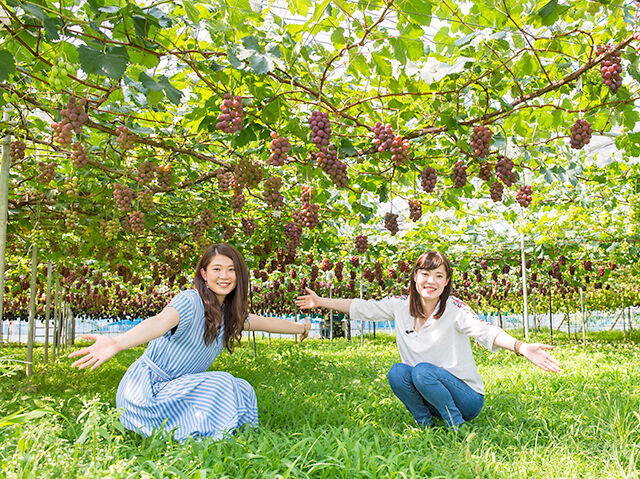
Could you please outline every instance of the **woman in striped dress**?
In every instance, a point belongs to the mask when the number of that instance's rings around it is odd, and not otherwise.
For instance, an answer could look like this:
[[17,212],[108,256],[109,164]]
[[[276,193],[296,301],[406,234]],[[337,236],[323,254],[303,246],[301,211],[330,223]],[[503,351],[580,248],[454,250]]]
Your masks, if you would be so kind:
[[158,314],[145,320],[127,332],[114,338],[101,335],[82,335],[83,338],[95,341],[91,346],[72,353],[68,357],[82,356],[71,365],[80,369],[89,367],[93,370],[122,350],[149,342],[144,354],[130,366],[121,381],[117,391],[116,405],[124,410],[120,420],[125,427],[148,436],[156,429],[162,429],[180,442],[191,436],[219,439],[227,432],[246,424],[257,426],[258,418],[255,392],[249,383],[226,372],[207,370],[225,346],[231,353],[235,342],[240,342],[242,330],[254,330],[278,333],[299,333],[302,341],[311,329],[309,319],[303,324],[248,314],[248,269],[240,253],[228,244],[211,245],[199,260],[194,277],[194,289],[182,291]]

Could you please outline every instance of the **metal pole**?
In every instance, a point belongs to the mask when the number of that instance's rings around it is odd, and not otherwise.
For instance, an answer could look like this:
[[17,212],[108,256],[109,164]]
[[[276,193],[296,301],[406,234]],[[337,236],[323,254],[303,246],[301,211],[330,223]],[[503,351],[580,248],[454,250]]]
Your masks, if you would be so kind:
[[583,346],[584,344],[586,347],[586,324],[585,311],[584,304],[583,291],[581,286],[579,290],[580,292],[580,300],[582,319]]
[[[3,138],[2,143],[2,161],[0,165],[0,345],[1,347],[3,336],[3,330],[2,326],[3,322],[4,284],[5,269],[6,239],[8,212],[8,191],[9,187],[10,151],[11,136],[7,133]],[[3,114],[3,122],[9,121],[9,113],[5,110]],[[19,321],[17,321],[18,328],[20,326]]]
[[[333,310],[329,308],[330,331],[330,343],[332,346],[333,338]],[[329,299],[332,299],[332,285],[331,283],[329,290]]]
[[44,353],[43,364],[46,365],[48,361],[49,337],[49,325],[51,313],[51,293],[52,271],[52,264],[51,260],[48,260],[47,269],[47,287],[46,298],[45,321],[45,328],[44,349]]
[[[360,323],[360,328],[361,346],[362,346],[364,342],[364,320],[361,320]],[[360,285],[360,299],[364,298],[363,297],[363,283],[361,278]]]
[[30,289],[29,312],[28,334],[27,345],[27,352],[26,375],[28,379],[31,375],[33,370],[32,364],[33,360],[34,332],[35,320],[36,286],[37,273],[38,247],[34,244],[32,245],[31,268],[31,280]]
[[521,233],[520,237],[521,253],[522,286],[523,296],[523,320],[524,328],[525,340],[529,340],[529,331],[528,308],[528,303],[527,282],[524,242],[524,233]]
[[59,274],[56,274],[56,279],[54,291],[54,305],[53,328],[53,337],[52,358],[52,362],[55,362],[58,345],[58,320],[60,312],[60,300],[59,296],[60,278]]
[[549,316],[550,338],[550,345],[553,345],[553,331],[552,310],[552,301],[551,280],[550,276],[548,276],[549,299]]

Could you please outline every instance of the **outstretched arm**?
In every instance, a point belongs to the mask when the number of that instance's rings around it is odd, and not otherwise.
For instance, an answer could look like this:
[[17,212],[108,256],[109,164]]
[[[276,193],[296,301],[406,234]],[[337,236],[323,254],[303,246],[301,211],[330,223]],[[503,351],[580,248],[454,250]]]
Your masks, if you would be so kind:
[[494,345],[504,349],[510,350],[520,354],[544,371],[553,372],[558,372],[562,369],[560,363],[546,351],[554,349],[553,346],[540,343],[527,343],[517,340],[503,330],[495,338]]
[[162,335],[179,324],[179,315],[177,310],[172,307],[166,307],[159,314],[146,319],[128,331],[114,338],[102,335],[85,334],[80,337],[95,341],[91,346],[71,353],[68,357],[72,357],[83,356],[75,362],[70,366],[82,369],[91,366],[91,370],[95,369],[120,351],[145,343]]
[[299,334],[300,341],[304,340],[309,334],[311,327],[310,319],[307,317],[304,324],[291,322],[283,319],[271,317],[269,318],[253,314],[249,314],[247,321],[244,324],[244,330],[251,331],[261,331],[273,333],[288,334]]
[[309,294],[297,297],[295,301],[296,306],[302,309],[311,309],[321,307],[334,310],[345,313],[349,313],[352,299],[339,299],[341,298],[331,299],[318,296],[315,292],[308,288],[305,288]]

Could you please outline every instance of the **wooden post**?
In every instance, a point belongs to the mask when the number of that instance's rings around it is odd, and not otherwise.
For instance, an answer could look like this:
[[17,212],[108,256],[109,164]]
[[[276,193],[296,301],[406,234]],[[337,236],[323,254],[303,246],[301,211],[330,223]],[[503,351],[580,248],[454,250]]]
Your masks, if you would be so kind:
[[522,285],[523,297],[523,323],[524,327],[525,341],[529,339],[529,331],[528,308],[528,303],[527,280],[525,255],[524,234],[522,232],[520,236],[521,254]]
[[552,310],[552,294],[550,276],[548,276],[549,299],[549,317],[550,339],[550,345],[553,345],[553,331]]
[[38,259],[38,247],[34,244],[32,245],[31,266],[31,280],[30,289],[29,312],[28,334],[27,345],[26,375],[28,379],[32,374],[33,369],[32,365],[33,361],[34,334],[35,320],[36,298],[37,263]]
[[[10,160],[10,150],[11,136],[8,132],[3,138],[2,143],[2,152],[0,168],[0,348],[3,340],[3,315],[4,293],[5,261],[6,249],[6,238],[8,211],[8,196],[9,182]],[[3,120],[6,122],[9,118],[9,113],[5,110],[3,113]],[[16,326],[20,326],[19,321]]]
[[[364,321],[362,320],[361,319],[360,324],[360,325],[361,347],[364,343]],[[364,298],[363,297],[363,281],[361,278],[360,283],[360,299]]]
[[58,347],[58,340],[59,328],[58,324],[60,313],[60,296],[59,292],[60,286],[60,278],[59,274],[56,274],[56,279],[54,291],[54,304],[53,327],[53,337],[52,358],[52,362],[56,362],[56,355]]
[[580,292],[580,300],[582,319],[582,324],[583,342],[583,346],[586,346],[586,321],[584,304],[584,300],[582,287],[581,286],[579,290]]
[[[333,338],[333,310],[329,308],[329,313],[330,333],[330,343],[332,346]],[[329,299],[332,299],[332,283],[329,288]]]
[[43,364],[46,365],[48,361],[49,337],[49,325],[51,313],[51,293],[52,271],[52,264],[51,260],[48,260],[47,267],[47,285],[46,298],[45,321],[45,328],[44,349],[44,353]]

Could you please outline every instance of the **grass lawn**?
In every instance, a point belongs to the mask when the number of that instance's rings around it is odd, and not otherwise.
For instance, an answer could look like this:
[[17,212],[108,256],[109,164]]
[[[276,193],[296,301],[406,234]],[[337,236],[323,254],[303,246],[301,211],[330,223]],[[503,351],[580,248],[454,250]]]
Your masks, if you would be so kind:
[[[478,347],[475,355],[487,392],[483,413],[454,434],[441,427],[424,430],[416,428],[409,413],[390,391],[385,374],[398,357],[394,338],[387,336],[350,341],[309,340],[298,346],[291,340],[258,341],[256,358],[251,344],[246,342],[231,355],[223,352],[213,367],[248,380],[257,392],[261,427],[238,432],[227,440],[216,442],[191,440],[181,445],[156,436],[144,438],[121,428],[114,402],[117,385],[126,368],[143,352],[142,348],[126,351],[93,372],[72,370],[68,358],[42,368],[42,349],[35,349],[35,375],[27,382],[16,361],[26,358],[25,346],[4,346],[0,351],[0,477],[68,478],[73,477],[161,478],[166,477],[301,478],[434,478],[640,478],[640,334],[635,333],[627,343],[615,334],[594,334],[586,347],[554,334],[558,348],[554,353],[564,366],[558,375],[544,373],[506,350],[492,355]],[[7,422],[7,416],[20,411],[28,414]]]

